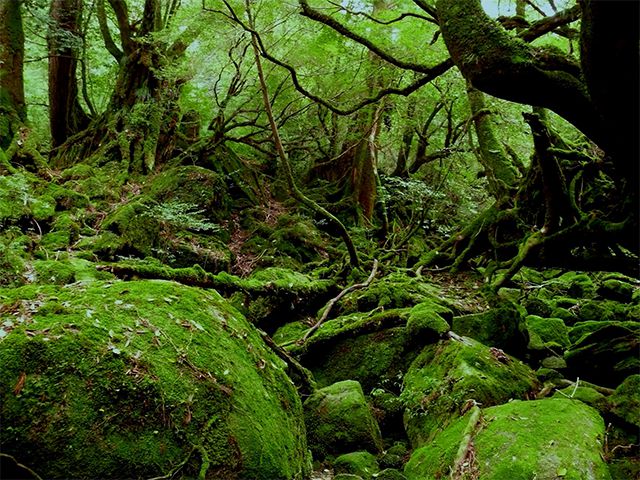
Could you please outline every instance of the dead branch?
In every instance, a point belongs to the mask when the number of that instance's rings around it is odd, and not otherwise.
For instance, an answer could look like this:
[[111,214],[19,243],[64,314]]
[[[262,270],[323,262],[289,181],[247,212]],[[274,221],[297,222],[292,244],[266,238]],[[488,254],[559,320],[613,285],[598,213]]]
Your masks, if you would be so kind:
[[373,267],[368,279],[363,283],[355,284],[341,291],[340,294],[329,301],[321,317],[305,334],[299,342],[301,344],[307,341],[311,334],[317,330],[327,319],[332,309],[338,301],[342,299],[346,295],[358,289],[366,288],[371,284],[377,273],[378,267],[378,260],[374,260]]

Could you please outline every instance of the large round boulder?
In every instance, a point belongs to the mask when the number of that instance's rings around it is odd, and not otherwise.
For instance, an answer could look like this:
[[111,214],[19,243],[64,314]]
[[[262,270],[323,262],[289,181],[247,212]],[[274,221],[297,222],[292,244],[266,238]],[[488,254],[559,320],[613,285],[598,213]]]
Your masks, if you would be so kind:
[[309,461],[301,404],[297,392],[284,371],[284,365],[264,344],[259,333],[217,293],[161,281],[75,283],[64,287],[54,285],[0,290],[0,450],[36,471],[42,478],[144,478],[174,476],[267,480],[300,478],[306,474]]

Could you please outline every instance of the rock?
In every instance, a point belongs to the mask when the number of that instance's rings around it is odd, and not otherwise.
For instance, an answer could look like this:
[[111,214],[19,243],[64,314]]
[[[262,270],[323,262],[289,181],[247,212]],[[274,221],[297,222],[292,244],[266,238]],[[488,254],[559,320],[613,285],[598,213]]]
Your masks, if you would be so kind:
[[400,397],[383,389],[378,388],[371,391],[370,397],[382,434],[384,438],[390,438],[399,439],[404,438],[405,434],[403,424],[403,417],[404,405]]
[[308,397],[304,404],[304,413],[309,446],[316,460],[321,460],[330,454],[339,454],[357,449],[364,449],[373,453],[379,453],[382,449],[382,437],[377,423],[373,416],[359,383],[355,381],[346,380],[318,390]]
[[412,308],[409,314],[406,327],[409,334],[419,339],[423,339],[424,343],[429,343],[436,340],[446,333],[450,330],[450,326],[445,318],[451,319],[453,315],[450,309],[439,304],[431,300],[425,300]]
[[340,303],[339,314],[344,315],[350,313],[371,311],[378,308],[391,309],[412,307],[422,302],[429,300],[436,303],[442,303],[442,295],[438,288],[427,283],[423,280],[415,277],[410,277],[403,273],[397,272],[386,276],[382,279],[374,282],[366,289],[353,292],[345,296]]
[[301,348],[293,344],[289,349],[293,353],[299,355],[304,365],[312,371],[319,385],[329,385],[338,381],[349,379],[357,380],[367,392],[377,388],[399,392],[402,376],[422,347],[418,340],[409,334],[405,326],[411,309],[392,309],[373,314],[367,313],[350,314],[325,322],[307,341]]
[[528,315],[525,320],[524,327],[529,337],[528,350],[547,352],[550,350],[560,352],[569,346],[570,342],[568,335],[568,330],[562,319],[556,318],[544,318],[534,315]]
[[551,315],[552,309],[550,302],[544,300],[540,298],[534,297],[530,297],[525,299],[522,304],[527,311],[528,315],[535,315],[543,317],[547,317]]
[[522,314],[515,304],[508,302],[503,302],[499,306],[482,313],[453,317],[453,331],[460,335],[468,336],[486,345],[496,347],[511,353],[521,352],[526,343],[526,339],[518,328],[523,319]]
[[604,298],[625,303],[631,302],[635,289],[631,284],[620,280],[610,279],[602,282],[597,291],[600,296]]
[[611,300],[586,300],[580,302],[575,310],[578,321],[623,321],[627,319],[627,314],[625,305],[619,303]]
[[545,368],[557,370],[565,369],[567,366],[566,362],[563,357],[555,356],[545,357],[541,362],[541,366]]
[[553,398],[570,398],[574,400],[578,400],[596,409],[602,414],[607,414],[610,408],[607,397],[592,387],[579,385],[579,387],[571,386],[558,390],[554,393]]
[[609,397],[612,412],[630,424],[640,427],[640,375],[636,374],[628,377],[617,387],[614,394]]
[[197,478],[205,457],[209,463],[207,473],[211,478],[292,479],[307,475],[309,463],[302,409],[298,394],[284,372],[285,364],[264,344],[261,335],[215,291],[206,291],[166,281],[135,281],[127,282],[75,284],[63,287],[53,285],[0,290],[4,340],[0,341],[0,410],[3,426],[0,430],[0,449],[38,472],[44,478],[145,478],[163,476],[184,462],[183,475]]
[[555,290],[569,296],[580,298],[592,296],[595,292],[595,287],[590,277],[586,273],[572,272],[568,272],[553,280]]
[[[607,480],[611,478],[606,464],[603,459],[604,421],[594,409],[578,401],[552,398],[534,401],[515,401],[502,405],[483,409],[479,418],[472,412],[455,422],[435,438],[433,442],[416,450],[405,467],[405,474],[408,480],[429,480],[446,477],[455,466],[459,451],[468,451],[470,445],[473,450],[472,463],[463,464],[461,473],[485,480],[565,479],[580,480],[586,479]],[[471,436],[465,438],[465,433]]]
[[575,325],[570,333],[573,343],[564,355],[570,375],[581,378],[596,384],[614,388],[618,386],[625,378],[638,372],[640,368],[640,359],[638,355],[638,348],[640,344],[640,322],[586,322]]
[[333,462],[334,472],[337,474],[343,473],[357,475],[366,480],[371,479],[373,475],[379,471],[379,467],[375,456],[368,452],[364,451],[355,452],[341,455]]
[[376,480],[407,480],[405,476],[398,469],[388,468],[383,470],[372,477]]
[[391,453],[387,451],[379,459],[379,464],[381,468],[388,469],[397,469],[402,468],[404,462],[402,456]]
[[302,321],[297,321],[295,322],[288,323],[278,328],[273,336],[273,339],[276,344],[281,345],[290,342],[294,342],[303,337],[305,333],[310,327]]
[[414,447],[420,446],[431,439],[440,430],[444,428],[475,402],[488,406],[505,402],[512,398],[521,398],[527,395],[537,384],[533,371],[521,362],[510,357],[500,350],[487,347],[474,340],[464,337],[462,341],[449,340],[425,347],[404,376],[404,389],[401,396],[406,406],[404,417],[405,427],[409,439]]
[[335,282],[331,280],[319,279],[287,268],[275,267],[270,267],[255,272],[245,280],[247,285],[264,286],[267,293],[259,296],[251,295],[244,295],[240,310],[246,315],[249,320],[271,335],[279,328],[291,320],[291,313],[294,309],[297,315],[308,313],[313,314],[333,296],[336,290]]

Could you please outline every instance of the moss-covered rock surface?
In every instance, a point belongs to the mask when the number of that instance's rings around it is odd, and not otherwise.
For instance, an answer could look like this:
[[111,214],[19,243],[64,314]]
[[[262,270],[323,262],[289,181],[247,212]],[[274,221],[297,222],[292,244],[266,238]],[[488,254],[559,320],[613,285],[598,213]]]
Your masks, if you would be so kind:
[[309,461],[300,399],[285,372],[283,362],[265,347],[259,334],[242,316],[214,291],[207,292],[171,282],[150,280],[133,282],[106,282],[78,283],[62,288],[56,285],[0,290],[0,310],[3,323],[0,357],[2,403],[1,449],[46,478],[146,478],[173,474],[205,478],[298,479],[306,474]]
[[405,469],[408,480],[428,480],[446,477],[450,470],[458,473],[461,478],[478,478],[490,480],[522,480],[534,478],[549,479],[563,478],[575,480],[609,480],[611,476],[603,459],[605,428],[604,421],[595,410],[578,401],[563,399],[548,399],[537,401],[516,401],[470,413],[457,421],[435,438],[433,442],[415,451]]

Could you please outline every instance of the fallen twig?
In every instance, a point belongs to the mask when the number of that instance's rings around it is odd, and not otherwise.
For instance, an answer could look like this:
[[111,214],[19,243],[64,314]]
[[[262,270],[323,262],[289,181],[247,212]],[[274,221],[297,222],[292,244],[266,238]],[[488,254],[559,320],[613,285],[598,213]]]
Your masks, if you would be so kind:
[[378,261],[374,259],[373,267],[371,273],[368,278],[364,283],[355,284],[343,290],[335,297],[329,301],[320,319],[309,329],[298,343],[302,344],[326,321],[332,309],[339,300],[349,293],[355,290],[365,288],[371,284],[377,273],[378,267]]

